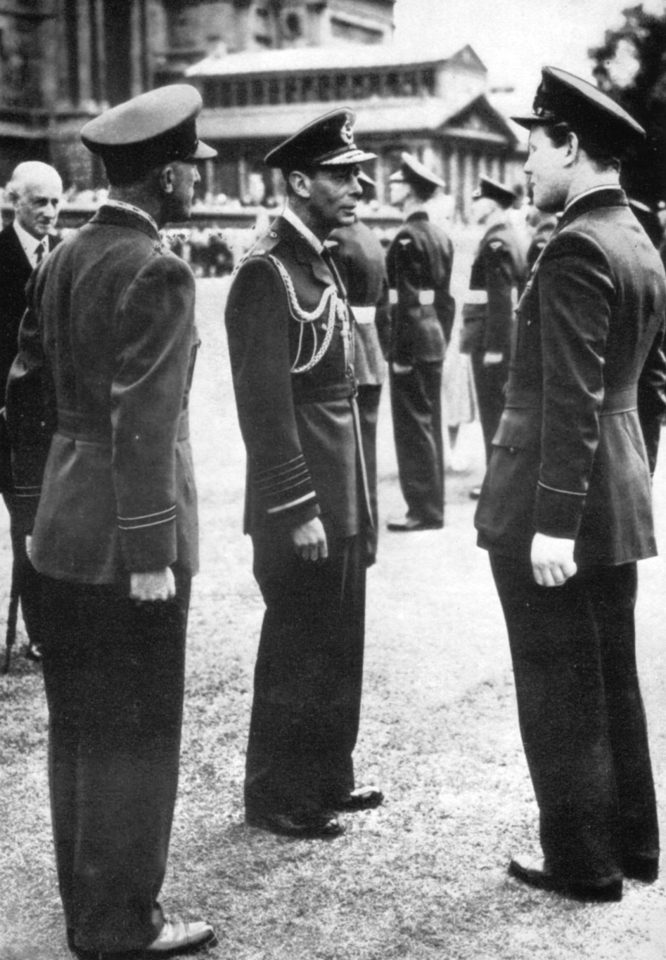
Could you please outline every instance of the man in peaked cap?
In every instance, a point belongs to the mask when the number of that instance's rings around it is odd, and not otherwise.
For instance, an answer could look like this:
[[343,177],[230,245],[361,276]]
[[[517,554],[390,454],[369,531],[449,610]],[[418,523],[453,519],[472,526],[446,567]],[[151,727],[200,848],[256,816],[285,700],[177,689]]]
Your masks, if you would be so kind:
[[[490,455],[492,441],[502,413],[510,353],[514,311],[525,280],[527,243],[512,221],[509,213],[516,200],[515,192],[492,178],[482,177],[478,187],[472,195],[474,203],[474,218],[484,231],[472,265],[469,287],[463,307],[463,328],[461,349],[470,355],[487,461]],[[480,488],[470,491],[473,498],[479,497]]]
[[197,569],[197,516],[187,418],[187,400],[195,353],[194,279],[190,268],[160,243],[159,227],[188,218],[198,175],[196,161],[216,153],[196,138],[196,118],[202,101],[192,86],[176,85],[150,92],[111,109],[84,126],[81,139],[104,161],[110,184],[109,198],[87,225],[58,246],[33,275],[27,290],[28,309],[20,331],[19,352],[9,377],[7,408],[17,484],[35,495],[25,499],[25,534],[32,532],[32,562],[43,578],[48,627],[43,638],[43,668],[49,711],[51,800],[57,867],[70,947],[83,958],[125,954],[155,957],[189,951],[214,939],[208,923],[165,919],[157,898],[164,877],[177,784],[183,696],[185,639],[191,578]]
[[444,187],[442,180],[410,154],[402,153],[400,167],[389,179],[391,203],[403,211],[405,223],[398,231],[387,252],[387,267],[392,307],[392,326],[389,356],[393,425],[400,485],[407,507],[406,516],[389,520],[388,529],[396,533],[441,528],[444,522],[444,463],[441,406],[441,383],[444,355],[453,324],[455,305],[449,291],[453,259],[453,247],[447,234],[430,220],[426,206],[437,190]]
[[619,183],[620,162],[644,133],[632,117],[590,84],[564,71],[546,67],[531,116],[516,119],[530,130],[526,171],[536,206],[549,213],[563,212],[530,277],[518,307],[517,338],[502,415],[476,514],[479,544],[489,550],[491,566],[507,624],[514,669],[521,732],[539,809],[543,862],[533,866],[520,859],[512,860],[508,871],[525,884],[584,900],[620,900],[625,877],[651,883],[658,875],[659,837],[647,733],[636,668],[634,614],[638,559],[656,554],[650,490],[658,430],[646,429],[652,449],[646,450],[637,408],[640,401],[646,421],[658,421],[664,409],[662,340],[666,313],[666,276],[656,250],[632,213]]
[[270,152],[264,162],[283,171],[288,199],[284,211],[241,264],[230,288],[226,312],[230,357],[240,426],[248,454],[245,526],[253,541],[255,575],[266,605],[258,653],[246,765],[245,794],[247,824],[296,837],[332,838],[343,831],[336,812],[371,808],[382,802],[382,794],[374,788],[354,788],[353,752],[359,727],[364,632],[367,525],[371,522],[357,408],[353,358],[353,320],[342,281],[324,242],[333,228],[352,224],[361,193],[359,164],[375,156],[358,148],[353,140],[353,113],[345,107],[317,119]]

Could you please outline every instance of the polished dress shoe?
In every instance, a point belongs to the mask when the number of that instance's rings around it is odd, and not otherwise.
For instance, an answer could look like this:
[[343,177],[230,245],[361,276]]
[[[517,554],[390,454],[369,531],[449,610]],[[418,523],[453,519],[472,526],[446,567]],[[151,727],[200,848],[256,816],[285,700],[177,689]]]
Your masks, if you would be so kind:
[[629,879],[633,879],[648,883],[653,883],[658,879],[659,873],[659,862],[658,857],[637,854],[639,855],[625,855],[622,860],[622,868],[624,876]]
[[158,937],[144,949],[143,956],[148,960],[185,954],[195,952],[205,945],[213,945],[216,940],[215,934],[211,925],[203,921],[184,922],[177,917],[172,920],[166,919]]
[[344,798],[334,804],[335,809],[342,812],[354,812],[373,809],[381,805],[384,799],[384,795],[382,791],[372,786],[365,786],[353,790]]
[[427,521],[409,517],[405,517],[399,519],[389,520],[387,524],[387,530],[394,532],[410,532],[426,530],[433,530],[442,529],[444,525],[442,521]]
[[42,653],[41,648],[39,644],[33,642],[29,642],[28,646],[26,647],[25,654],[26,659],[36,662],[42,662]]
[[541,890],[558,893],[576,900],[588,902],[599,902],[620,901],[622,897],[622,877],[618,876],[600,880],[596,882],[576,881],[554,875],[544,866],[538,867],[530,865],[525,865],[512,858],[509,865],[508,871],[511,876],[528,885]]
[[246,813],[246,824],[280,835],[306,839],[332,839],[344,833],[344,827],[332,811],[324,810],[315,812],[271,813],[256,814]]
[[130,951],[110,952],[80,949],[74,945],[74,931],[68,928],[68,946],[79,960],[153,960],[194,953],[205,946],[215,946],[217,941],[212,925],[202,921],[184,922],[178,918],[166,919],[158,936],[146,947]]

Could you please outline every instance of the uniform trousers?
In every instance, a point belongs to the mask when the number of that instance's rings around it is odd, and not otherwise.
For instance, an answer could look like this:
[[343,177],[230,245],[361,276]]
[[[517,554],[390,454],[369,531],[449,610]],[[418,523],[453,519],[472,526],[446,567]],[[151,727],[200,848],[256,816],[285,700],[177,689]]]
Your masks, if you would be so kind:
[[546,588],[535,585],[530,563],[490,553],[491,565],[507,625],[514,670],[521,735],[540,813],[540,838],[546,864],[555,875],[574,881],[593,882],[618,876],[624,859],[657,859],[659,846],[656,805],[645,717],[637,673],[634,616],[637,582],[636,564],[592,566],[580,572],[559,588]]
[[177,785],[184,682],[185,637],[190,591],[190,576],[177,575],[177,596],[169,601],[141,604],[129,599],[127,586],[72,583],[44,577],[45,630],[43,644],[43,670],[49,713],[49,770],[52,817],[58,878],[71,947],[87,951],[121,952],[143,948],[157,936],[164,922],[157,898],[164,878]]
[[390,377],[393,425],[400,486],[407,506],[407,517],[427,523],[442,523],[444,512],[444,463],[441,400],[442,361],[429,362],[415,361],[409,373],[396,373],[391,369]]
[[357,403],[361,432],[361,436],[366,472],[370,505],[373,524],[367,526],[367,554],[368,564],[374,563],[376,557],[378,534],[378,503],[377,480],[377,433],[378,417],[381,394],[381,384],[358,384]]
[[492,446],[492,441],[499,425],[505,402],[505,391],[508,375],[508,362],[504,360],[498,363],[488,365],[484,365],[485,349],[474,348],[471,353],[471,360],[478,407],[484,442],[486,458],[486,463],[489,463]]
[[26,535],[22,525],[17,523],[13,514],[13,499],[11,495],[3,495],[10,517],[10,533],[13,559],[12,566],[12,576],[13,586],[19,590],[21,609],[27,635],[30,643],[39,646],[42,640],[41,593],[41,578],[30,562],[26,550]]
[[255,670],[253,703],[246,761],[245,804],[249,815],[280,813],[313,813],[333,808],[354,788],[353,754],[359,727],[363,660],[366,574],[364,533],[340,541],[329,537],[329,559],[319,563],[301,560],[294,553],[288,533],[264,530],[253,533],[254,571],[266,604]]

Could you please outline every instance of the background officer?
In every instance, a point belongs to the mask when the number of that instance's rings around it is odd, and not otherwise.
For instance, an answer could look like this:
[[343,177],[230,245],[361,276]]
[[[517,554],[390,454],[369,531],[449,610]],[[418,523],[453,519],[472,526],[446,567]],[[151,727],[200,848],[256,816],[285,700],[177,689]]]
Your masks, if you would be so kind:
[[633,214],[619,183],[620,158],[644,137],[643,129],[611,99],[586,82],[560,69],[545,67],[531,116],[516,119],[530,130],[526,169],[537,208],[563,213],[530,278],[518,308],[518,328],[505,405],[476,514],[480,545],[489,550],[492,570],[506,620],[514,668],[521,732],[539,809],[543,864],[533,865],[515,858],[508,871],[523,883],[585,900],[620,900],[624,876],[650,882],[657,878],[659,847],[655,794],[635,657],[636,560],[656,554],[652,517],[650,467],[657,450],[646,451],[638,411],[637,390],[644,391],[643,414],[658,422],[664,410],[662,341],[666,316],[666,277],[659,255]]
[[453,259],[453,247],[447,234],[430,220],[426,205],[438,189],[444,187],[443,181],[411,155],[403,152],[400,167],[390,178],[390,203],[401,208],[406,221],[398,231],[387,252],[387,267],[392,305],[392,327],[389,359],[393,425],[400,485],[407,507],[406,517],[389,520],[388,529],[397,532],[442,528],[444,520],[444,465],[441,406],[441,384],[443,360],[453,324],[455,303],[449,291]]
[[[368,565],[372,564],[376,558],[378,534],[377,454],[376,448],[378,416],[382,385],[386,375],[386,357],[388,353],[390,333],[390,321],[387,279],[384,248],[373,230],[357,217],[354,224],[334,229],[327,243],[343,281],[354,318],[354,371],[357,384],[357,399],[373,523],[368,529]],[[365,199],[374,192],[374,181],[361,170],[359,177]]]
[[[16,166],[5,189],[5,195],[12,205],[14,212],[13,221],[0,232],[0,383],[3,397],[10,368],[16,355],[19,325],[26,306],[25,286],[33,270],[58,242],[53,234],[62,198],[62,180],[53,167],[38,161],[27,161]],[[41,645],[40,580],[26,554],[25,539],[17,513],[20,509],[20,492],[14,491],[10,488],[3,495],[10,517],[10,530],[13,557],[12,576],[12,591],[18,591],[28,640],[26,655],[31,660],[41,660]]]
[[[197,509],[188,432],[187,400],[195,353],[194,280],[190,267],[161,244],[158,227],[188,218],[198,177],[196,161],[216,152],[197,140],[196,121],[202,99],[190,85],[174,85],[144,94],[110,110],[83,126],[82,141],[103,160],[110,184],[109,198],[89,222],[55,249],[32,276],[17,356],[8,381],[7,408],[17,485],[34,489],[32,561],[43,577],[43,669],[49,712],[49,768],[57,870],[70,947],[85,957],[144,950],[146,956],[180,953],[212,940],[209,924],[166,920],[157,899],[164,878],[177,785],[183,697],[185,639],[191,578],[197,569]],[[49,453],[39,497],[40,454]]]
[[[475,221],[485,229],[472,265],[469,288],[463,307],[463,327],[461,349],[470,355],[487,460],[490,456],[491,444],[502,413],[511,347],[514,311],[525,280],[527,241],[516,227],[509,213],[516,199],[514,192],[497,181],[482,177],[478,189],[473,193]],[[472,498],[478,497],[479,487],[471,491]]]
[[344,107],[315,120],[268,154],[265,163],[282,171],[288,196],[285,210],[238,268],[229,293],[226,314],[230,358],[240,425],[248,456],[245,529],[252,537],[255,575],[266,605],[255,671],[254,696],[246,761],[245,802],[247,824],[296,837],[333,837],[343,831],[335,812],[378,806],[383,795],[373,788],[354,789],[353,753],[359,728],[364,634],[367,523],[371,523],[355,394],[352,319],[338,271],[323,242],[334,227],[352,225],[361,191],[358,164],[375,156],[359,149],[353,141],[353,113]]

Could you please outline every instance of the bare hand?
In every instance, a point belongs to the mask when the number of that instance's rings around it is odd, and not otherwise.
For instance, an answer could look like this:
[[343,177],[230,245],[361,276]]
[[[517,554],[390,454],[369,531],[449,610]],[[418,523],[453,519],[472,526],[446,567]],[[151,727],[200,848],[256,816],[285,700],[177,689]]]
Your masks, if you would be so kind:
[[327,559],[328,555],[327,539],[323,525],[320,518],[316,517],[294,528],[291,532],[292,541],[295,551],[300,558],[306,561],[317,561]]
[[176,592],[174,575],[171,569],[168,567],[162,570],[152,572],[134,573],[130,574],[130,598],[139,601],[145,602],[162,601],[174,597]]
[[577,572],[577,566],[574,560],[574,547],[575,541],[571,539],[558,538],[536,533],[533,538],[531,550],[531,560],[534,578],[538,585],[546,587],[561,586]]
[[500,352],[486,351],[483,357],[483,366],[491,366],[496,365],[502,362],[504,357],[503,353]]

